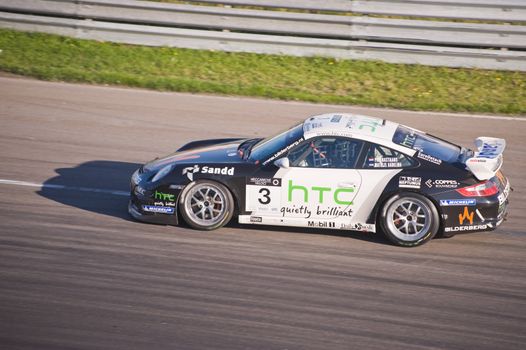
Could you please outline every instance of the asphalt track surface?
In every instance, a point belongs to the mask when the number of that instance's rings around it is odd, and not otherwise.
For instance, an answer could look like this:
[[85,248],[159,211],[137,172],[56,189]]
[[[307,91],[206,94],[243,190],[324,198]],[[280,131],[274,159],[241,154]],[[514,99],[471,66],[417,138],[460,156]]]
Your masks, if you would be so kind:
[[[524,349],[526,345],[526,122],[507,118],[482,118],[261,100],[153,92],[140,90],[53,83],[0,76],[0,179],[29,183],[0,183],[0,349],[492,349]],[[507,138],[504,169],[513,186],[509,219],[495,232],[463,234],[450,239],[436,239],[420,248],[394,247],[376,235],[348,232],[256,227],[233,225],[208,234],[187,228],[142,224],[129,219],[126,210],[129,177],[139,164],[170,152],[190,140],[217,137],[269,135],[310,115],[333,111],[358,112],[402,122],[470,147],[473,138],[484,135]]]

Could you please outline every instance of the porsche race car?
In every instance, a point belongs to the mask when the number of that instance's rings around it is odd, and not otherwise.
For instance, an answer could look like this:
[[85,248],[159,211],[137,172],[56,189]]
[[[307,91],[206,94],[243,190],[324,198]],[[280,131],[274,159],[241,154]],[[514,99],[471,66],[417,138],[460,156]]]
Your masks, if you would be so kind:
[[438,233],[448,237],[461,232],[493,230],[506,218],[510,183],[501,170],[506,140],[481,136],[475,140],[476,149],[467,149],[415,129],[382,119],[352,114],[325,114],[309,118],[276,135],[266,138],[205,140],[188,143],[169,156],[156,159],[140,167],[131,177],[131,196],[128,210],[133,217],[141,221],[163,224],[177,225],[181,219],[197,230],[214,230],[228,223],[235,214],[240,224],[275,225],[376,232],[383,232],[391,242],[401,246],[417,246],[429,241]]

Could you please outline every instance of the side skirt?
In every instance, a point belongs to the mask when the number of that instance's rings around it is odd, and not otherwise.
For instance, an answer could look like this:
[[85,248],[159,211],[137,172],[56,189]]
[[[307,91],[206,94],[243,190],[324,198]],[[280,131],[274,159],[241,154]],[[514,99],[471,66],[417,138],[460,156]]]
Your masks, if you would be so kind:
[[272,217],[264,217],[253,215],[238,215],[238,222],[241,224],[256,224],[260,225],[283,226],[305,227],[314,228],[345,230],[376,233],[376,227],[374,224],[360,223],[350,223],[337,220],[337,219],[332,220],[304,219],[294,218]]

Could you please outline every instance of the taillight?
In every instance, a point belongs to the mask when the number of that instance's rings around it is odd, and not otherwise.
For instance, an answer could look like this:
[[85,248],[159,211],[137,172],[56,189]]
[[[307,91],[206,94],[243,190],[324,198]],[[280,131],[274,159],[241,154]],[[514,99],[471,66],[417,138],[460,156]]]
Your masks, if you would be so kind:
[[498,193],[498,187],[494,182],[490,181],[486,181],[481,183],[470,186],[457,189],[456,191],[462,195],[466,197],[481,197],[490,196]]

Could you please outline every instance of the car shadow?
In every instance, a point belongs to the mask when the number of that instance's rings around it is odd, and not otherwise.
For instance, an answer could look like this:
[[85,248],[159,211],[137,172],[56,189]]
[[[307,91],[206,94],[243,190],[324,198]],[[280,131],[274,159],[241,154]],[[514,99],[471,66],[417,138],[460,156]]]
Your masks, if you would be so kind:
[[134,220],[128,214],[127,207],[129,198],[130,180],[132,173],[141,166],[141,164],[124,162],[101,160],[95,160],[80,164],[74,167],[54,169],[57,175],[44,182],[41,190],[37,192],[39,195],[59,203],[100,214],[116,217],[130,221]]
[[[131,217],[127,210],[129,197],[127,194],[130,188],[130,178],[134,171],[139,168],[142,164],[102,160],[95,160],[80,164],[74,167],[54,169],[57,175],[45,181],[41,190],[37,192],[41,196],[59,203],[91,212],[115,217],[129,221],[138,222]],[[252,225],[238,224],[234,218],[226,227],[238,230],[252,230],[277,231],[307,234],[318,234],[349,238],[381,244],[390,244],[380,232],[376,234],[352,231],[322,229],[316,228]],[[189,228],[181,219],[181,227]],[[146,225],[152,224],[142,223]]]

